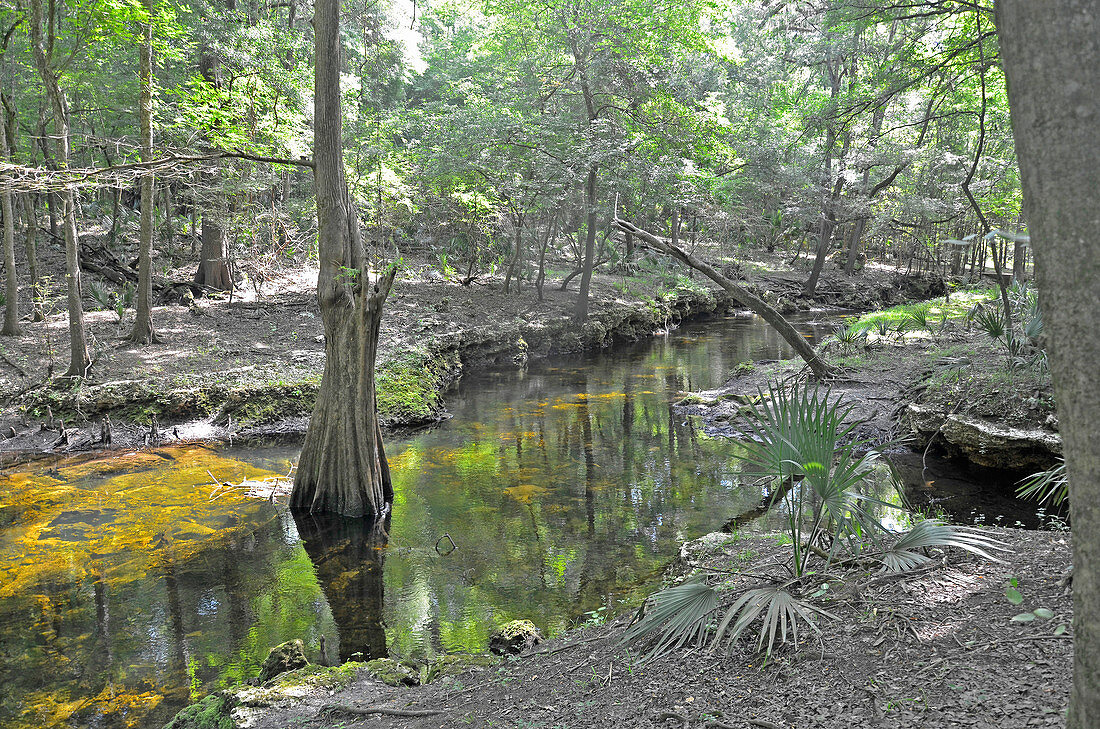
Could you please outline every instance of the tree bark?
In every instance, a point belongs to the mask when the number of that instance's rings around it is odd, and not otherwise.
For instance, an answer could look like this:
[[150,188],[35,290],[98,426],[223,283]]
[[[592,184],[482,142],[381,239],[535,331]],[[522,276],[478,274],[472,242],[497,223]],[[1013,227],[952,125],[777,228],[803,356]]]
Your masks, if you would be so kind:
[[[5,295],[6,299],[4,321],[0,334],[14,336],[20,334],[18,306],[19,306],[18,285],[15,255],[14,232],[14,214],[12,202],[12,194],[8,191],[4,191],[0,196],[0,203],[4,220],[3,240],[5,276],[6,280]],[[0,148],[6,158],[6,141]]]
[[194,279],[194,283],[219,291],[228,291],[234,288],[228,264],[228,253],[224,228],[220,219],[224,209],[220,204],[218,212],[208,208],[201,217],[201,245],[199,266]]
[[588,314],[589,293],[595,257],[596,217],[596,198],[597,164],[591,164],[586,180],[586,203],[587,207],[585,247],[580,286],[574,314],[574,318],[579,324],[586,321]]
[[41,304],[41,293],[39,289],[37,247],[38,220],[37,215],[37,193],[28,193],[24,201],[25,229],[25,249],[30,277],[32,302],[32,322],[39,322],[45,319]]
[[[818,246],[812,270],[803,290],[803,296],[813,297],[832,240],[836,222],[835,209],[844,181],[843,176],[838,176],[834,185],[832,164],[837,132],[836,127],[837,121],[834,119],[829,121],[826,133],[825,155],[822,182],[824,192],[821,228]],[[840,77],[841,71],[836,62],[831,61],[826,64],[830,82],[830,97],[834,103],[840,92]],[[846,141],[838,162],[842,165],[847,149],[850,134]]]
[[[223,225],[227,206],[220,195],[221,190],[214,190],[215,201],[203,212],[201,222],[201,245],[199,265],[194,278],[196,284],[218,291],[230,291],[234,288],[232,276],[229,267],[225,231]],[[221,89],[222,80],[220,60],[215,51],[208,47],[200,48],[199,69],[205,82],[215,89]],[[214,187],[218,187],[220,175],[214,174]]]
[[382,309],[397,270],[393,265],[380,275],[372,275],[344,173],[340,84],[341,56],[339,13],[341,0],[318,0],[315,6],[315,165],[320,269],[318,279],[318,300],[326,335],[326,361],[322,382],[303,446],[291,499],[291,508],[313,512],[329,512],[351,517],[379,518],[388,512],[393,496],[377,415],[374,373]]
[[[92,366],[86,341],[81,295],[81,274],[79,262],[79,237],[77,226],[74,193],[70,190],[65,190],[57,195],[61,202],[66,254],[66,272],[70,341],[70,362],[66,377],[85,377]],[[44,17],[42,0],[31,0],[31,29],[33,52],[36,65],[54,112],[55,135],[57,139],[56,165],[63,170],[68,166],[71,140],[67,99],[59,84],[58,77],[51,66],[42,32]]]
[[[0,205],[3,217],[4,262],[6,282],[6,303],[4,322],[0,334],[14,336],[20,334],[19,319],[19,293],[15,254],[14,234],[15,216],[12,191],[5,189],[0,195]],[[15,142],[15,110],[10,97],[4,90],[0,89],[0,113],[0,159],[14,162]],[[10,32],[5,38],[0,54],[0,59],[5,58]]]
[[[152,264],[154,197],[154,177],[152,173],[146,173],[141,180],[139,260],[138,282],[135,305],[136,316],[129,340],[139,344],[157,343],[161,341],[154,328],[152,318]],[[152,99],[152,37],[153,11],[152,0],[144,0],[143,5],[148,17],[143,25],[143,39],[140,48],[140,107],[139,112],[142,143],[142,160],[149,163],[153,158]]]
[[667,241],[637,227],[627,221],[616,218],[613,224],[624,232],[637,236],[642,242],[657,250],[673,257],[694,269],[699,271],[726,290],[734,299],[760,316],[778,332],[804,361],[818,380],[825,380],[831,377],[832,373],[826,364],[806,341],[783,316],[766,302],[746,289],[722,275],[707,263],[672,245]]
[[1096,364],[1100,357],[1100,341],[1093,330],[1100,319],[1100,255],[1095,240],[1100,224],[1100,43],[1100,3],[1096,0],[999,0],[995,9],[1025,203],[1029,215],[1036,281],[1050,342],[1049,354],[1068,478],[1074,554],[1074,679],[1066,728],[1083,729],[1094,727],[1100,714],[1100,450],[1100,391],[1095,382]]

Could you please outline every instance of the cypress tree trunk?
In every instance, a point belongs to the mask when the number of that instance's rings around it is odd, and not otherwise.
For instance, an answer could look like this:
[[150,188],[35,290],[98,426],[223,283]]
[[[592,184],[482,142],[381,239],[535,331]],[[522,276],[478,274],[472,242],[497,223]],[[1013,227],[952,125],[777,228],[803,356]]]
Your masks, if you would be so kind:
[[[14,233],[15,217],[12,192],[6,188],[0,195],[0,205],[3,217],[3,245],[6,282],[6,306],[3,326],[0,334],[13,336],[20,334],[19,319],[19,294],[15,255]],[[3,116],[0,122],[0,159],[14,162],[15,140],[15,111],[8,94],[0,89],[0,103]],[[0,60],[7,52],[7,38],[0,49]]]
[[[150,172],[141,178],[141,197],[138,284],[135,303],[136,317],[129,340],[141,344],[159,343],[160,339],[154,329],[152,319],[152,262],[154,198],[154,179]],[[149,16],[143,28],[143,39],[140,51],[140,108],[139,112],[142,142],[142,159],[147,162],[153,159],[153,139],[151,114],[152,100],[152,31],[153,15],[152,0],[144,0],[143,5]]]
[[1095,241],[1100,224],[1100,45],[1100,2],[1096,0],[1000,0],[996,5],[998,32],[1008,87],[1011,116],[1034,252],[1036,281],[1050,342],[1049,352],[1069,487],[1074,559],[1073,597],[1074,674],[1067,729],[1095,728],[1100,714],[1100,450],[1100,391],[1095,380],[1100,349],[1094,326],[1100,319],[1100,252]]
[[317,0],[314,19],[316,51],[315,88],[315,165],[320,269],[318,279],[318,299],[326,334],[326,362],[322,382],[300,457],[290,507],[311,512],[329,512],[351,517],[379,517],[387,512],[393,496],[376,410],[374,371],[382,309],[397,270],[393,265],[380,275],[372,275],[344,174],[341,125],[339,0]]

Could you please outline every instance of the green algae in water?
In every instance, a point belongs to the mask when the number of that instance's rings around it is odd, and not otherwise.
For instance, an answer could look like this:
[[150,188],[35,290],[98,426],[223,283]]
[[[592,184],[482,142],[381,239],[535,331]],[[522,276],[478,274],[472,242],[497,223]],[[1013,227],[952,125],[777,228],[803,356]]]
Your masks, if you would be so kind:
[[[0,685],[0,727],[88,726],[139,727],[162,723],[197,695],[254,675],[269,648],[279,637],[305,634],[312,627],[333,630],[308,557],[285,539],[285,526],[273,506],[213,483],[210,476],[235,483],[277,475],[198,445],[164,450],[90,456],[41,464],[0,477],[4,499],[0,551]],[[293,583],[294,590],[271,590],[270,584]]]

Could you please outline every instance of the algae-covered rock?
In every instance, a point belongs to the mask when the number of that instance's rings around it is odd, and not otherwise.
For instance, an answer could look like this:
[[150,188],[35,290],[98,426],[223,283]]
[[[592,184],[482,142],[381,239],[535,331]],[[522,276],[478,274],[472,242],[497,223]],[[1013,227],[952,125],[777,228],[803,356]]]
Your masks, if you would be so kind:
[[498,664],[501,660],[498,656],[490,654],[478,654],[457,653],[442,655],[428,665],[425,672],[424,683],[428,683],[438,680],[459,675],[469,670],[484,669]]
[[299,638],[281,644],[271,649],[261,669],[259,676],[260,681],[265,683],[280,674],[300,668],[310,664],[305,654],[304,644]]
[[420,684],[421,680],[420,670],[390,658],[379,658],[369,661],[366,665],[367,670],[374,676],[388,685],[397,687],[402,686],[415,686]]
[[542,641],[542,637],[537,627],[530,620],[516,620],[503,625],[490,636],[489,650],[498,655],[515,655],[531,648]]
[[235,729],[235,723],[230,713],[238,701],[233,694],[226,692],[219,692],[207,696],[198,702],[183,709],[170,721],[165,725],[163,729]]

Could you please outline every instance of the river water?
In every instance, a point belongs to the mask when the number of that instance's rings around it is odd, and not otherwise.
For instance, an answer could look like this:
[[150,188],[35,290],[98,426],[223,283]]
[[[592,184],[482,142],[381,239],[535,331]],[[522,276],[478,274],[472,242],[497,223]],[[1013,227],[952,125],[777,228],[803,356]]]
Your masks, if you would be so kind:
[[[390,655],[424,659],[443,652],[484,651],[490,631],[505,621],[527,617],[549,636],[645,595],[683,541],[702,535],[761,502],[761,490],[741,485],[740,445],[734,440],[710,437],[670,408],[684,391],[718,387],[738,363],[791,355],[771,329],[753,317],[732,317],[684,326],[670,335],[583,359],[532,363],[526,370],[466,375],[448,398],[452,420],[388,444],[396,498],[387,531],[364,532],[359,524],[340,519],[296,518],[278,503],[214,485],[214,479],[236,483],[287,474],[298,454],[296,445],[215,449],[198,445],[34,463],[0,476],[0,727],[158,727],[183,705],[209,692],[254,676],[272,644],[300,637],[314,657],[324,635],[331,659]],[[997,511],[946,498],[948,512]],[[813,340],[828,327],[804,322],[803,332]],[[909,466],[928,493],[927,468]],[[886,477],[881,497],[898,499]]]

